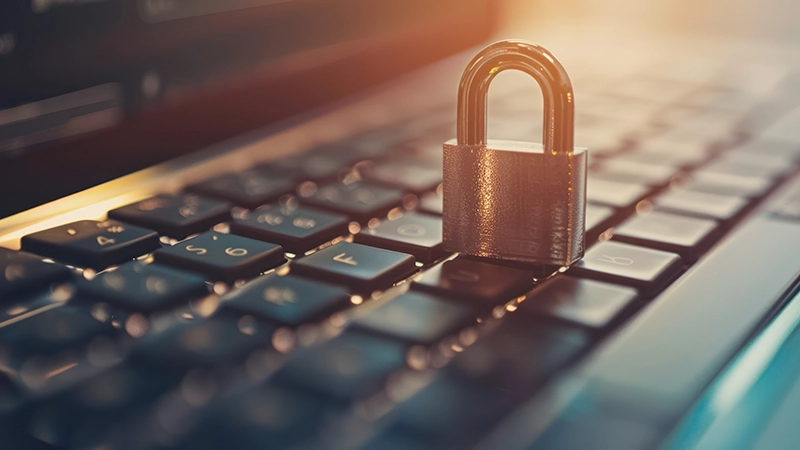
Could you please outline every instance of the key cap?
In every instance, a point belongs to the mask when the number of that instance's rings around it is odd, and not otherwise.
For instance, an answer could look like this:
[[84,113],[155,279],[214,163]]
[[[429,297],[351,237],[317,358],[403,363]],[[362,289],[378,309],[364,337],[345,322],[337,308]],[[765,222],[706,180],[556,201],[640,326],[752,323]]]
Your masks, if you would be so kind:
[[381,305],[364,316],[357,318],[353,323],[356,328],[380,334],[413,344],[431,345],[439,341],[451,333],[456,332],[475,321],[477,314],[475,310],[465,305],[446,301],[424,293],[414,292],[409,292]]
[[545,380],[557,370],[576,358],[589,344],[589,336],[583,330],[532,323],[529,316],[510,314],[499,326],[497,330],[483,338],[457,355],[445,370],[449,374],[456,377],[468,379],[476,384],[490,387],[519,395],[531,392],[541,385]]
[[683,263],[677,254],[632,245],[618,242],[606,241],[598,244],[589,249],[582,260],[577,263],[570,269],[569,273],[576,276],[591,278],[618,284],[623,284],[638,288],[646,296],[653,295],[662,289],[680,273]]
[[392,251],[374,248],[363,245],[346,242],[341,242],[306,257],[295,260],[291,266],[293,273],[332,283],[348,285],[354,292],[369,293],[376,289],[384,289],[410,275],[416,270],[415,260],[413,256]]
[[320,318],[324,317],[349,304],[350,296],[339,287],[290,275],[282,276],[272,275],[258,278],[236,290],[223,298],[221,309],[246,314],[287,325],[294,326]]
[[392,209],[401,205],[403,197],[402,192],[398,190],[374,186],[358,182],[347,184],[337,182],[320,186],[313,194],[305,196],[302,201],[310,205],[319,207],[345,214],[362,223],[366,223],[369,219],[386,215]]
[[624,242],[654,248],[679,254],[687,262],[694,262],[704,253],[719,236],[717,223],[712,220],[681,216],[655,211],[646,214],[634,216],[614,230],[614,239]]
[[147,265],[135,262],[122,265],[115,271],[102,273],[91,280],[80,280],[79,284],[81,292],[92,299],[107,302],[127,310],[145,312],[151,312],[172,307],[191,300],[203,297],[208,294],[208,289],[203,279],[193,274],[157,265]]
[[207,232],[196,237],[179,243],[173,246],[163,248],[153,254],[157,262],[204,275],[210,281],[222,281],[231,284],[237,280],[254,277],[285,262],[283,251],[280,246],[243,237],[215,232]]
[[237,321],[232,318],[215,317],[207,320],[197,319],[187,323],[178,324],[158,334],[151,335],[142,340],[131,356],[133,361],[144,366],[176,373],[184,373],[193,368],[215,368],[240,362],[244,360],[250,352],[259,348],[271,348],[272,335],[275,330],[274,325],[253,321]]
[[748,200],[744,198],[681,190],[667,192],[654,198],[653,202],[659,210],[684,214],[700,217],[722,220],[732,219],[747,206]]
[[498,304],[507,302],[524,293],[533,287],[533,273],[529,271],[495,265],[462,257],[458,257],[452,260],[446,261],[427,270],[413,283],[412,288],[421,291],[440,295],[460,301],[464,299],[471,300],[481,306],[490,308]]
[[282,173],[291,173],[294,178],[299,181],[311,180],[316,181],[321,181],[334,179],[339,175],[347,173],[359,157],[353,154],[353,148],[330,145],[302,155],[277,161],[269,166],[272,171],[278,171]]
[[738,197],[751,198],[756,198],[761,196],[773,186],[773,180],[766,178],[728,174],[703,170],[699,170],[692,173],[689,181],[679,188],[685,190]]
[[419,210],[422,212],[430,214],[437,215],[441,216],[443,212],[443,199],[441,195],[434,194],[424,196],[420,201]]
[[606,180],[652,186],[659,186],[666,185],[674,175],[678,172],[675,168],[668,166],[648,164],[624,159],[611,159],[603,162],[598,170],[593,171],[593,177]]
[[396,220],[384,220],[375,228],[363,228],[360,233],[355,236],[355,241],[362,244],[394,250],[400,252],[412,254],[421,262],[428,263],[435,261],[445,255],[442,245],[442,222],[441,218],[411,212]]
[[178,239],[183,239],[190,235],[208,230],[216,224],[230,220],[230,211],[233,205],[228,202],[189,194],[180,196],[161,195],[109,211],[108,216],[114,219],[151,229],[162,235]]
[[30,253],[12,250],[0,247],[0,304],[5,300],[11,301],[11,295],[47,288],[51,283],[68,280],[71,276],[71,271],[63,265],[44,262],[40,257]]
[[535,289],[532,295],[518,307],[517,314],[529,314],[552,318],[593,329],[607,329],[621,313],[632,305],[638,294],[635,289],[588,279],[581,279],[568,276],[556,276]]
[[298,351],[286,365],[276,375],[276,381],[283,384],[301,387],[340,401],[348,401],[355,398],[369,395],[382,387],[385,377],[405,365],[405,346],[401,343],[348,330],[342,335],[319,346]]
[[794,167],[794,162],[792,158],[780,155],[756,154],[734,151],[729,151],[708,165],[704,166],[704,170],[736,175],[775,179],[784,175]]
[[291,179],[281,175],[270,174],[256,171],[248,171],[243,173],[229,174],[189,187],[188,190],[212,197],[230,201],[239,206],[251,209],[276,201],[282,196],[294,192],[295,182]]
[[602,204],[618,208],[625,208],[631,206],[644,197],[650,191],[646,186],[599,179],[589,176],[587,182],[587,198],[590,202]]
[[587,233],[601,231],[602,228],[609,225],[609,219],[613,218],[614,210],[609,207],[591,204],[586,204],[585,223],[585,228]]
[[365,171],[364,177],[375,182],[383,184],[390,187],[417,194],[434,190],[442,183],[442,169],[410,163],[394,163],[386,163],[377,165]]
[[98,321],[86,311],[73,306],[66,305],[53,308],[21,321],[10,323],[0,329],[0,347],[4,347],[12,355],[12,359],[17,361],[36,355],[51,355],[67,349],[74,349],[85,345],[98,336],[114,336],[119,333],[110,323]]
[[298,254],[302,254],[337,237],[348,234],[348,220],[346,216],[321,211],[303,206],[293,207],[274,205],[269,206],[255,210],[243,218],[237,218],[231,225],[232,233],[254,239],[263,240],[281,245],[286,251]]
[[120,264],[158,249],[160,245],[157,232],[112,220],[102,222],[83,220],[24,236],[21,241],[23,250],[38,254],[61,262],[79,267],[101,270],[113,265]]

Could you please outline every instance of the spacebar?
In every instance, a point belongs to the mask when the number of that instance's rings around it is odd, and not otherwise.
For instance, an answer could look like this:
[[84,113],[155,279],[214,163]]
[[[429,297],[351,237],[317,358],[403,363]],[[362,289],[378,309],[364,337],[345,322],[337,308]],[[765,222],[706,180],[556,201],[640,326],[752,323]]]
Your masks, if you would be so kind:
[[582,387],[574,400],[542,433],[531,448],[538,449],[579,448],[574,445],[590,444],[595,448],[653,448],[681,416],[719,371],[736,353],[776,305],[782,295],[800,272],[800,224],[775,220],[767,217],[757,217],[740,228],[659,297],[593,357],[581,371]]

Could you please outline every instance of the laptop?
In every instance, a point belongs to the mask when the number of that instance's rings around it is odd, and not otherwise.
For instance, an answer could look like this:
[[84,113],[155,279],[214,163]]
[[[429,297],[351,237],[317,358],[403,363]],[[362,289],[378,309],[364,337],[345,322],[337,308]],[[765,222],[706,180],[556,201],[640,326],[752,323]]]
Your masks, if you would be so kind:
[[[552,5],[526,1],[198,0],[77,1],[37,0],[0,5],[0,441],[5,449],[508,449],[796,448],[800,258],[800,109],[795,6],[776,0],[764,7],[659,1],[645,6],[621,1]],[[576,94],[575,142],[589,149],[585,257],[571,267],[551,268],[455,255],[442,249],[442,144],[455,135],[457,83],[470,58],[488,43],[505,38],[528,38],[550,49],[568,69]],[[489,136],[537,142],[542,134],[542,99],[537,84],[522,74],[499,73],[489,93]]]

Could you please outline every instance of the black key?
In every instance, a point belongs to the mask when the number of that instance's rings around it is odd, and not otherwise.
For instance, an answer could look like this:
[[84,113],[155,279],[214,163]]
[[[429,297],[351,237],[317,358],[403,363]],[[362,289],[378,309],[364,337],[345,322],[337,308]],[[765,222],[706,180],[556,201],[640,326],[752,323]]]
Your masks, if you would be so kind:
[[274,172],[289,173],[297,180],[309,180],[320,181],[333,179],[350,171],[353,164],[359,157],[353,154],[352,149],[345,146],[329,145],[312,152],[281,160],[270,164],[268,169]]
[[24,320],[8,324],[0,329],[0,345],[12,354],[14,359],[29,357],[35,355],[51,355],[67,349],[77,348],[88,343],[96,337],[116,335],[119,331],[108,322],[102,322],[91,316],[88,312],[73,306],[66,305],[45,311]]
[[632,245],[618,242],[606,241],[598,244],[589,249],[582,260],[575,264],[570,270],[570,275],[583,276],[613,283],[629,285],[640,289],[645,296],[653,295],[662,289],[681,272],[683,265],[680,257],[676,254]]
[[294,326],[331,314],[349,303],[350,296],[339,287],[296,277],[291,275],[283,276],[272,275],[258,278],[236,290],[224,298],[220,308],[247,314],[279,323]]
[[232,283],[237,280],[254,277],[285,262],[283,251],[280,246],[243,237],[215,232],[208,232],[193,238],[179,243],[173,246],[163,248],[154,254],[156,262],[203,274],[209,281],[221,281]]
[[753,198],[759,197],[766,193],[773,185],[773,179],[767,178],[728,174],[703,170],[699,170],[692,173],[689,181],[679,187],[683,189],[691,191],[738,197]]
[[659,186],[666,185],[677,172],[675,168],[663,165],[657,165],[622,159],[611,159],[604,161],[599,170],[593,171],[593,177],[608,180],[636,184],[641,184],[651,186]]
[[415,260],[413,256],[388,250],[379,249],[347,242],[340,243],[317,252],[309,256],[295,260],[291,266],[294,273],[334,283],[350,286],[355,292],[368,293],[376,289],[384,289],[410,275],[416,270]]
[[394,220],[384,220],[375,228],[365,228],[355,236],[355,241],[364,244],[393,250],[414,255],[420,262],[429,263],[434,261],[445,255],[442,245],[442,218],[414,213],[407,213],[401,218]]
[[485,433],[516,406],[521,399],[517,396],[501,390],[474,383],[467,379],[445,375],[438,378],[404,402],[397,406],[396,411],[398,426],[427,437],[436,443],[430,448],[443,449],[459,449],[472,448],[475,440]]
[[408,192],[419,194],[436,189],[438,185],[442,183],[442,172],[441,168],[435,168],[412,163],[394,162],[389,162],[374,166],[366,171],[364,175],[366,179],[372,180],[388,186]]
[[251,238],[275,243],[281,245],[286,251],[301,254],[337,237],[348,234],[348,218],[342,215],[325,212],[306,207],[293,207],[274,205],[270,205],[254,211],[242,218],[237,218],[230,227],[233,233]]
[[727,220],[733,218],[747,206],[748,200],[743,198],[730,196],[680,190],[667,192],[655,198],[653,202],[659,210],[685,214],[700,217],[722,220]]
[[260,348],[271,348],[272,337],[275,327],[261,322],[236,320],[225,317],[217,317],[207,320],[195,320],[188,323],[177,324],[163,332],[145,338],[134,351],[132,358],[139,364],[176,373],[182,373],[194,368],[212,368],[241,362],[253,351]]
[[481,306],[490,308],[498,304],[507,302],[524,293],[533,287],[533,272],[491,264],[462,257],[458,257],[452,260],[446,261],[425,271],[411,286],[415,289],[441,295],[458,300],[467,299],[475,301]]
[[443,211],[443,199],[441,195],[434,194],[424,196],[420,201],[419,210],[422,212],[430,214],[438,215],[442,215]]
[[556,319],[594,329],[605,329],[627,308],[631,305],[638,295],[636,290],[630,287],[615,285],[593,280],[576,278],[568,276],[557,276],[538,287],[530,297],[518,307],[517,314],[533,314]]
[[[428,345],[434,344],[449,334],[460,330],[471,322],[475,322],[477,312],[465,305],[446,301],[424,293],[409,292],[381,305],[364,316],[356,318],[354,325],[358,328],[373,332],[378,333],[410,343]],[[371,307],[366,305],[361,308]]]
[[133,204],[109,211],[108,217],[154,230],[163,235],[178,239],[183,239],[190,235],[208,230],[216,224],[230,220],[230,210],[233,205],[226,201],[206,198],[195,195],[169,196],[160,195]]
[[46,289],[50,283],[68,280],[71,276],[71,271],[63,265],[45,262],[39,257],[30,253],[12,250],[0,247],[0,302],[11,299],[11,294],[18,294],[22,292],[27,292],[39,289]]
[[203,279],[196,275],[157,265],[147,265],[134,262],[120,266],[117,270],[102,273],[91,280],[82,280],[79,285],[82,292],[93,299],[104,301],[128,310],[145,312],[149,312],[172,307],[181,303],[208,295],[208,289]]
[[403,197],[403,191],[370,185],[359,182],[353,182],[348,184],[336,182],[320,186],[313,194],[304,196],[303,201],[308,204],[331,210],[345,214],[364,224],[372,218],[385,216],[390,210],[401,205]]
[[302,387],[317,392],[333,399],[345,401],[372,394],[381,387],[386,376],[405,365],[405,347],[402,343],[349,331],[338,337],[319,346],[298,351],[286,365],[276,375],[278,382]]
[[590,202],[602,204],[618,208],[625,208],[631,206],[644,197],[649,192],[649,188],[642,185],[632,184],[600,179],[589,176],[587,182],[587,198]]
[[702,253],[706,251],[719,235],[717,222],[713,220],[682,216],[655,211],[642,215],[636,215],[618,227],[614,231],[614,239],[634,244],[677,253],[687,262],[694,262]]
[[24,236],[21,241],[23,250],[39,254],[70,265],[101,270],[113,265],[120,264],[158,249],[160,245],[157,232],[111,220],[103,222],[84,220]]
[[599,231],[602,225],[607,226],[609,225],[608,221],[614,216],[614,210],[609,207],[591,204],[586,204],[585,225],[586,232]]
[[284,176],[255,171],[247,171],[242,173],[227,174],[215,179],[189,187],[191,191],[230,201],[239,206],[251,209],[277,200],[282,196],[294,192],[295,182],[291,179]]
[[551,326],[542,323],[532,324],[530,318],[523,315],[511,314],[500,325],[497,330],[466,349],[454,358],[446,370],[454,376],[466,378],[478,384],[516,393],[525,393],[539,386],[553,373],[574,359],[589,344],[589,335],[580,329]]

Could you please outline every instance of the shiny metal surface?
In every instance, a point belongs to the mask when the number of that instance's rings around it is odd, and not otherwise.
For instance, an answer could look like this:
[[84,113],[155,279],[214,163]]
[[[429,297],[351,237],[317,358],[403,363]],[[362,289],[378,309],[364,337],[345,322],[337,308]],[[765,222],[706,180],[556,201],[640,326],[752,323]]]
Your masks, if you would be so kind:
[[[447,250],[470,255],[540,264],[568,266],[581,258],[584,252],[587,150],[573,147],[574,131],[574,96],[570,80],[564,68],[551,53],[539,45],[519,40],[508,40],[491,44],[480,52],[468,65],[461,80],[458,101],[457,140],[445,143],[443,168],[444,204],[443,217],[444,245]],[[495,76],[508,69],[520,70],[534,78],[542,89],[545,110],[543,144],[487,140],[487,103],[489,88]]]

